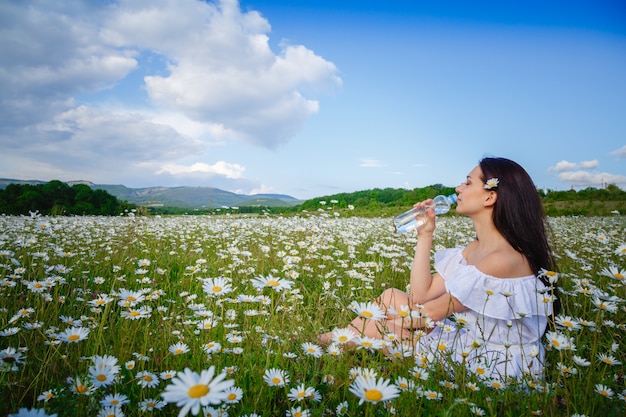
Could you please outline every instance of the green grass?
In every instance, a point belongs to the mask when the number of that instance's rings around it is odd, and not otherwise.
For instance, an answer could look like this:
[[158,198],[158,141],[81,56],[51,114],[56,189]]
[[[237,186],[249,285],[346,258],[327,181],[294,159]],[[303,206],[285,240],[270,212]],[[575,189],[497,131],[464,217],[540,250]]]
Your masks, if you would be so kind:
[[[148,398],[158,399],[171,381],[161,379],[157,387],[141,387],[136,375],[143,370],[157,374],[187,368],[199,373],[213,365],[244,392],[241,401],[222,405],[222,415],[283,416],[294,407],[305,409],[313,416],[336,415],[336,407],[347,401],[347,415],[466,415],[509,416],[528,415],[571,416],[575,414],[617,416],[625,413],[625,380],[622,363],[626,363],[624,285],[626,220],[621,216],[596,218],[564,217],[551,219],[560,270],[560,285],[564,292],[562,314],[584,323],[579,330],[557,329],[572,340],[575,350],[548,350],[545,381],[528,381],[499,390],[488,387],[458,365],[452,373],[436,363],[427,363],[428,379],[415,379],[413,358],[390,360],[380,352],[367,353],[361,350],[336,356],[325,353],[319,359],[302,351],[303,342],[316,342],[318,333],[346,325],[355,315],[347,308],[352,301],[368,301],[390,286],[406,289],[416,236],[394,234],[390,218],[348,217],[349,212],[327,208],[314,213],[292,216],[54,217],[0,217],[0,359],[0,416],[17,412],[19,408],[35,408],[60,415],[96,415],[102,408],[99,401],[109,394],[124,394],[130,402],[120,408],[126,416],[167,416],[179,413],[175,403],[154,411],[141,411],[140,403]],[[395,384],[401,376],[416,385],[388,403],[359,404],[359,398],[349,391],[354,368],[369,368]],[[87,395],[73,393],[67,378],[78,378],[88,387],[92,356],[113,355],[121,368],[113,384],[95,389]],[[463,245],[473,238],[469,221],[448,215],[440,220],[434,248]],[[122,316],[131,309],[118,303],[121,289],[141,291],[145,299],[132,308],[144,308],[144,318],[133,320]],[[281,292],[254,289],[250,279],[271,276],[293,281],[293,288]],[[234,290],[222,296],[211,296],[203,290],[203,278],[228,277]],[[60,342],[56,335],[72,326],[72,322],[90,330],[86,339],[75,343]],[[301,383],[316,389],[322,400],[290,401],[288,392]],[[262,378],[269,368],[284,369],[290,380],[285,387],[270,387]],[[197,329],[200,314],[214,318],[217,325],[205,330]],[[176,356],[168,348],[183,341],[190,351]],[[599,355],[609,355],[622,364],[611,365],[599,360]],[[239,300],[238,296],[265,296],[263,302]],[[93,302],[105,294],[114,301],[97,306]],[[593,295],[603,294],[609,303],[595,305]],[[206,344],[220,343],[220,351],[206,353]],[[597,391],[598,383],[612,390],[608,397]],[[584,367],[573,360],[575,355],[590,362]],[[37,399],[44,391],[54,395],[47,401]],[[429,400],[426,391],[441,394],[439,399]],[[45,289],[29,288],[28,283],[41,283]]]

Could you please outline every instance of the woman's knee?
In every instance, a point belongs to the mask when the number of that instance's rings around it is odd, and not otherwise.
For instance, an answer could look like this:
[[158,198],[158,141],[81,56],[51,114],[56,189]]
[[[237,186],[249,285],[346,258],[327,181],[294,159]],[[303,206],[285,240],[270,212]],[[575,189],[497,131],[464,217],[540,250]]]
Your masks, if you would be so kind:
[[408,298],[407,294],[402,291],[395,288],[388,288],[382,292],[379,298],[379,303],[385,306],[391,306],[406,305],[408,302]]

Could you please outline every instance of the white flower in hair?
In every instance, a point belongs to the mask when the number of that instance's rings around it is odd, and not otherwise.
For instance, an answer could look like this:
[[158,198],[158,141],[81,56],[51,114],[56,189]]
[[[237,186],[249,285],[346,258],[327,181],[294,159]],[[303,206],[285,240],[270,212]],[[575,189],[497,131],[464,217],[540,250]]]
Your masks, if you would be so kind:
[[489,179],[485,182],[484,187],[485,189],[490,190],[497,187],[499,183],[499,182],[498,178],[493,178]]

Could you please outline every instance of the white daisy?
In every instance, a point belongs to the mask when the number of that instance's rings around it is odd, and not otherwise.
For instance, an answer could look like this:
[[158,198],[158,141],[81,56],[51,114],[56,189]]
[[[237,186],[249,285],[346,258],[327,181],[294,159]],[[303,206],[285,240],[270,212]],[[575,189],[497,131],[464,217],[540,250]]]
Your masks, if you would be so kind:
[[175,344],[170,346],[168,350],[174,355],[180,355],[189,352],[190,349],[189,349],[188,345],[182,342],[179,342]]
[[80,341],[85,340],[88,336],[91,331],[87,328],[81,327],[72,327],[60,333],[56,334],[56,338],[61,341],[68,343],[77,343]]
[[289,381],[289,377],[284,370],[276,369],[276,368],[272,368],[266,370],[263,377],[264,381],[270,386],[282,386],[286,385]]
[[226,390],[234,385],[234,380],[225,380],[226,374],[222,373],[214,377],[216,367],[212,366],[207,370],[203,370],[199,374],[187,368],[182,372],[179,372],[171,381],[172,383],[166,387],[165,392],[161,394],[165,402],[170,403],[174,403],[181,408],[178,416],[183,417],[190,411],[196,416],[200,411],[200,407],[210,404],[218,404],[227,399]]
[[400,392],[397,386],[389,380],[382,378],[378,379],[372,378],[365,378],[362,376],[358,376],[350,386],[349,391],[355,395],[360,399],[359,405],[365,402],[376,403],[390,400],[399,396]]
[[313,343],[307,342],[306,342],[301,345],[301,348],[306,355],[309,355],[318,358],[322,356],[323,352],[320,346],[317,345]]
[[497,178],[490,178],[485,182],[484,187],[485,189],[490,190],[494,188],[498,187],[499,183],[499,179]]
[[155,374],[148,371],[140,371],[136,376],[138,383],[141,387],[146,388],[146,387],[150,388],[158,386],[160,382],[159,377]]
[[217,277],[203,280],[203,289],[206,294],[210,296],[221,296],[229,293],[233,291],[233,289],[229,278]]
[[107,355],[102,356],[96,356],[92,357],[93,365],[89,367],[89,377],[94,387],[108,386],[114,383],[115,379],[121,368],[117,363],[117,358]]
[[360,302],[354,302],[350,304],[350,309],[356,313],[360,317],[364,319],[379,320],[386,318],[385,312],[376,304],[372,302],[368,302],[364,303]]
[[251,279],[252,284],[257,290],[261,290],[265,288],[270,288],[277,292],[290,289],[295,282],[277,277],[273,277],[271,274],[266,277],[261,276]]
[[348,328],[338,328],[333,330],[332,335],[332,341],[339,344],[345,344],[350,342],[354,340],[357,336],[355,332]]

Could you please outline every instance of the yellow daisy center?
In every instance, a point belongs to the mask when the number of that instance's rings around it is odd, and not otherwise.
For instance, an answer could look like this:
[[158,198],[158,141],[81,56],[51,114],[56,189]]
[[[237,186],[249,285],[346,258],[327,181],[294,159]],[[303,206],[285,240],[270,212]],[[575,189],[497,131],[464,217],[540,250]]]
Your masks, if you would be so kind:
[[213,292],[218,293],[222,291],[222,287],[218,286],[213,286],[212,291]]
[[339,335],[338,340],[339,342],[343,343],[348,341],[348,337],[344,335],[340,336]]
[[363,311],[359,314],[363,317],[368,318],[372,318],[373,316],[373,314],[369,311]]
[[232,401],[236,399],[237,397],[235,393],[230,393],[227,398],[227,400]]
[[144,375],[143,378],[145,381],[150,382],[153,380],[152,376],[148,375]]
[[266,284],[269,286],[271,286],[275,287],[279,286],[279,282],[276,280],[268,280]]
[[81,394],[87,392],[87,387],[84,385],[80,385],[76,387],[76,391]]
[[620,280],[624,279],[624,275],[620,273],[615,273],[614,276],[616,279],[620,279]]
[[272,382],[275,384],[279,384],[281,381],[281,379],[277,377],[273,377],[275,378],[272,378]]
[[107,378],[105,374],[101,374],[97,375],[96,379],[101,382],[104,381],[106,381]]
[[376,389],[370,389],[365,391],[365,398],[370,401],[376,402],[381,401],[383,397],[382,392]]
[[210,392],[210,390],[208,386],[204,384],[196,384],[189,389],[188,392],[189,397],[194,398],[200,398],[206,395]]
[[75,341],[80,339],[80,336],[76,334],[71,334],[73,335],[68,336],[68,340],[71,341]]
[[133,302],[137,300],[134,296],[128,296],[127,295],[126,300],[129,301]]

